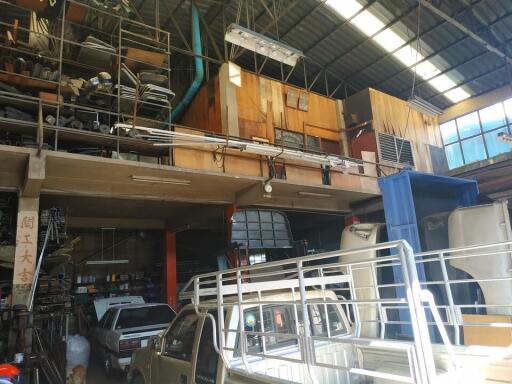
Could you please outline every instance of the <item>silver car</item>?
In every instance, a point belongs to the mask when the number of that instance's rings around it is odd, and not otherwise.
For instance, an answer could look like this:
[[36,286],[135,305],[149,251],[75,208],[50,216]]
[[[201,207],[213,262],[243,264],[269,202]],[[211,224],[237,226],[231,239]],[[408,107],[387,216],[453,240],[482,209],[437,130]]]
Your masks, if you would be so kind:
[[94,354],[102,360],[105,371],[109,376],[115,369],[127,372],[129,366],[132,353],[136,350],[147,346],[147,342],[150,337],[163,332],[175,317],[175,313],[169,305],[162,303],[146,303],[144,304],[130,304],[113,307],[107,310],[101,319],[98,325],[93,332],[92,339],[92,346]]

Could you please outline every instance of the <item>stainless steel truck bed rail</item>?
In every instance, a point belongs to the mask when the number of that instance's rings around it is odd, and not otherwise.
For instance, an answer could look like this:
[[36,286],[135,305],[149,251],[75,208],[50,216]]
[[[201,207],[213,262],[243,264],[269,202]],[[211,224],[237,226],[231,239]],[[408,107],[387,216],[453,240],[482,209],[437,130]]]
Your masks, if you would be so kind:
[[[209,310],[217,310],[218,351],[231,369],[236,361],[241,362],[237,366],[251,373],[255,358],[279,360],[306,365],[311,376],[315,376],[315,368],[336,370],[345,375],[348,383],[353,376],[380,378],[411,383],[434,383],[436,373],[426,314],[422,302],[421,286],[417,275],[415,259],[410,246],[404,241],[394,241],[366,248],[343,250],[298,258],[260,264],[196,276],[182,290],[181,299],[191,299],[198,314],[204,314]],[[335,345],[342,344],[354,349],[354,356],[360,348],[368,349],[398,351],[405,354],[409,363],[409,374],[388,372],[366,367],[362,361],[352,363],[342,362],[330,362],[317,358],[318,345]],[[399,308],[409,314],[412,341],[382,340],[375,338],[361,338],[361,326],[366,322],[385,322],[387,308]],[[322,308],[327,320],[329,306],[348,308],[354,320],[352,329],[344,335],[332,335],[328,325],[324,336],[312,333],[311,324],[316,320],[312,318],[307,308],[315,304]],[[288,306],[293,309],[295,332],[276,332],[265,329],[262,307],[268,304],[278,304]],[[367,286],[359,286],[354,280],[361,271],[370,270],[374,271],[384,264],[393,264],[401,279],[383,298],[376,278]],[[264,341],[270,337],[295,340],[294,345],[297,350],[296,355],[279,354],[267,349]],[[247,330],[244,321],[244,309],[258,307],[260,330]],[[343,262],[344,256],[364,253],[368,251],[378,251],[387,255],[377,258],[347,262]],[[226,329],[224,315],[227,307],[232,307],[238,316],[237,329]],[[256,353],[249,351],[248,342],[249,337],[260,337],[262,350]],[[380,316],[375,319],[366,318],[368,307],[377,309]],[[229,346],[227,340],[234,335],[238,341],[235,348]],[[306,382],[319,382],[315,377],[308,377]],[[285,300],[275,295],[288,292]],[[374,293],[369,296],[360,293],[369,290]]]

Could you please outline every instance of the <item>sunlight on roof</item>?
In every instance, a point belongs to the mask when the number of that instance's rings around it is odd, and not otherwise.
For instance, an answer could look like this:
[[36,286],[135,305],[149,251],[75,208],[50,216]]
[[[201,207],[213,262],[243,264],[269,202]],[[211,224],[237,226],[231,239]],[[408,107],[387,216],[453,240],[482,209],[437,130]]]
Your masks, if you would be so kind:
[[348,19],[352,17],[359,11],[363,8],[356,0],[327,0],[325,4],[329,6],[337,12],[344,18]]
[[461,88],[462,87],[458,87],[445,93],[443,94],[454,103],[461,101],[470,97],[470,94]]
[[416,65],[416,71],[418,75],[422,78],[426,80],[430,79],[437,75],[441,72],[436,66],[429,61],[427,60],[426,60]]
[[[407,45],[393,53],[394,56],[401,62],[405,65],[409,67],[413,66],[415,64],[422,59],[422,55],[418,53],[419,52],[410,45]],[[410,69],[413,70],[413,68]]]
[[350,22],[368,36],[372,36],[377,32],[385,27],[385,24],[376,17],[367,11],[363,11],[353,18]]
[[429,82],[434,88],[440,92],[444,92],[449,89],[456,87],[456,83],[445,75],[444,74],[431,79]]
[[386,29],[373,37],[374,40],[387,51],[390,52],[394,51],[405,44],[405,41],[397,34],[390,29]]
[[335,11],[357,28],[368,37],[373,40],[386,51],[407,67],[416,72],[417,76],[426,81],[435,89],[453,102],[457,102],[472,96],[460,87],[455,88],[457,84],[444,74],[439,75],[442,71],[435,65],[421,54],[411,45],[390,28],[385,29],[385,23],[376,16],[367,10],[363,10],[363,6],[356,0],[327,0],[325,4]]

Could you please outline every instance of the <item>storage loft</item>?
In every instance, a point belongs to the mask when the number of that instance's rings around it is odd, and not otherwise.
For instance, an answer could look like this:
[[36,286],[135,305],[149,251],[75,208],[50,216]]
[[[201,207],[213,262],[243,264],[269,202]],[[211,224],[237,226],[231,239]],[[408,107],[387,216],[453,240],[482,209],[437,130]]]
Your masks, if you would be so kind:
[[368,88],[344,100],[346,127],[346,136],[349,149],[347,155],[353,157],[361,159],[368,158],[374,159],[383,165],[405,164],[418,171],[437,173],[442,173],[448,170],[443,147],[437,116],[428,116],[409,107],[407,102],[374,89]]
[[[177,133],[191,134],[198,137],[237,138],[251,143],[272,145],[279,148],[351,158],[349,168],[331,167],[278,155],[274,157],[255,154],[232,147],[191,142],[184,145],[154,147],[153,142],[140,138],[143,133],[120,135],[43,125],[42,147],[47,149],[43,158],[28,162],[29,168],[39,162],[46,171],[42,188],[53,189],[52,178],[65,180],[64,168],[59,162],[83,164],[73,177],[83,177],[90,181],[89,186],[99,181],[105,169],[112,168],[113,174],[122,175],[114,169],[126,169],[126,176],[120,176],[121,191],[143,191],[143,195],[155,198],[175,198],[181,194],[198,201],[286,207],[315,208],[334,211],[349,211],[350,204],[379,195],[377,177],[392,174],[407,166],[420,171],[438,171],[442,149],[438,147],[440,141],[437,119],[409,109],[406,102],[369,88],[345,100],[337,100],[242,70],[232,63],[222,65],[219,74],[204,84],[173,129]],[[10,165],[35,155],[38,151],[2,147],[6,180],[23,180],[25,176]],[[99,145],[105,150],[96,158],[61,152],[59,143],[73,140]],[[38,123],[29,124],[2,117],[0,124],[6,129],[29,129],[36,138]],[[199,187],[196,179],[218,180],[218,184],[227,186],[223,192]],[[138,116],[136,124],[142,127],[161,128],[161,122]],[[184,189],[182,183],[168,183],[165,178],[179,178],[192,185]],[[263,190],[265,182],[271,182],[273,189],[272,195]],[[105,153],[113,153],[117,159],[105,159]],[[118,160],[140,160],[139,164],[129,161],[120,165]],[[16,188],[22,185],[14,181],[11,187]],[[66,185],[65,190],[73,190],[74,186]],[[110,189],[101,193],[115,193]],[[57,143],[53,149],[49,142]]]
[[[437,118],[425,115],[410,108],[406,101],[372,89],[366,89],[344,100],[337,100],[303,89],[243,70],[232,63],[222,65],[219,74],[202,87],[180,120],[181,125],[198,128],[202,131],[244,138],[244,139],[314,152],[323,152],[361,160],[360,166],[350,170],[350,173],[372,177],[391,174],[405,167],[410,167],[418,171],[440,173],[446,168]],[[300,172],[293,163],[278,161],[280,174],[288,180],[305,177],[317,184],[322,178],[317,169],[302,166]],[[201,150],[192,151],[180,149],[174,153],[194,153],[196,161],[192,167],[211,167],[211,161],[200,156]],[[332,185],[343,186],[341,173],[331,169]]]

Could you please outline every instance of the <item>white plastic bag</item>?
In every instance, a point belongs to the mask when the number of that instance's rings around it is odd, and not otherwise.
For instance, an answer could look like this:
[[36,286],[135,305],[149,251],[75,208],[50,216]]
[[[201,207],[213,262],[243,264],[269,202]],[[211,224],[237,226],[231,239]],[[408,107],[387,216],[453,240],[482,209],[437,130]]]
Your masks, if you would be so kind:
[[69,370],[79,365],[83,365],[86,369],[88,366],[90,354],[90,345],[88,341],[85,337],[78,335],[69,336],[67,341],[66,358],[66,368]]

